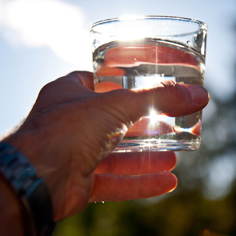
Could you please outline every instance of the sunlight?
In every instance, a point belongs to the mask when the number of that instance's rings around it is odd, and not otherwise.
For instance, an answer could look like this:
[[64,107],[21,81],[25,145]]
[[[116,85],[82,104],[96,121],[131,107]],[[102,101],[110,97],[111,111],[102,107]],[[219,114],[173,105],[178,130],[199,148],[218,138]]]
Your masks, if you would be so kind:
[[166,123],[171,126],[174,127],[175,125],[175,118],[166,116],[166,115],[161,114],[156,110],[154,108],[150,108],[149,110],[149,114],[148,118],[150,118],[150,126],[158,125],[157,124],[157,122],[162,122]]
[[149,125],[152,126],[156,125],[156,123],[158,120],[158,115],[157,111],[153,108],[150,108],[149,112],[149,116],[148,117],[150,118],[150,122]]
[[5,26],[1,28],[6,39],[11,43],[18,46],[25,45],[32,47],[48,47],[59,57],[71,63],[79,64],[81,68],[87,69],[92,67],[92,65],[89,29],[84,29],[83,25],[84,23],[84,16],[82,11],[79,7],[57,0],[53,0],[49,1],[45,0],[21,0],[5,1],[7,0],[1,2],[1,10],[2,16],[0,19],[0,25]]

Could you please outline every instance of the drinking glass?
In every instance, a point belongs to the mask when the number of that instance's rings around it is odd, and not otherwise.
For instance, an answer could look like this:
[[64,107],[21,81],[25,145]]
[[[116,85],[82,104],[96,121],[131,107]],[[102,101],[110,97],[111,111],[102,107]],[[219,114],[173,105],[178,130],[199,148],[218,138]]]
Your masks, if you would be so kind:
[[[205,57],[206,47],[207,25],[201,21],[182,17],[162,16],[141,16],[137,17],[126,17],[114,18],[95,22],[91,27],[92,50],[93,54],[94,82],[96,92],[106,92],[115,89],[124,89],[149,88],[164,80],[173,80],[179,83],[203,85],[205,68]],[[202,115],[202,110],[186,116],[176,117],[170,117],[160,114],[151,108],[149,116],[143,118],[128,130],[123,140],[113,152],[126,152],[148,150],[170,150],[174,151],[181,150],[194,150],[200,147],[201,139]]]

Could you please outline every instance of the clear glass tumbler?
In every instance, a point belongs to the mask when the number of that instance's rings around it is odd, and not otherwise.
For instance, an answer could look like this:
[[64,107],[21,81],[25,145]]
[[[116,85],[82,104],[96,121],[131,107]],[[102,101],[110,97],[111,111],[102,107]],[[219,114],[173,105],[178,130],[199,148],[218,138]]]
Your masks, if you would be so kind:
[[[179,83],[203,85],[205,66],[205,60],[207,27],[205,23],[197,20],[179,17],[161,16],[143,16],[139,17],[123,17],[104,20],[94,23],[91,28],[95,92],[104,92],[116,89],[148,88],[164,80],[173,80]],[[150,116],[144,118],[128,130],[123,140],[113,152],[124,152],[148,150],[194,150],[200,147],[201,139],[202,110],[190,115],[178,117],[168,117],[164,115],[160,115],[154,110],[150,110]]]

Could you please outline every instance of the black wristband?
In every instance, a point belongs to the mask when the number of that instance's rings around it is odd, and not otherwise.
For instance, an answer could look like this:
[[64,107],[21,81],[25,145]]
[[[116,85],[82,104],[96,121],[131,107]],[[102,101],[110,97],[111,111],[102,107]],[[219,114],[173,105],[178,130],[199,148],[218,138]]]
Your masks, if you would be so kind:
[[47,188],[42,178],[38,177],[36,172],[34,168],[28,161],[23,154],[7,143],[0,142],[0,170],[3,176],[11,185],[17,194],[20,198],[24,206],[28,216],[28,219],[31,223],[30,229],[27,229],[30,235],[37,235],[44,236],[51,235],[55,225],[53,221],[53,209],[51,199]]

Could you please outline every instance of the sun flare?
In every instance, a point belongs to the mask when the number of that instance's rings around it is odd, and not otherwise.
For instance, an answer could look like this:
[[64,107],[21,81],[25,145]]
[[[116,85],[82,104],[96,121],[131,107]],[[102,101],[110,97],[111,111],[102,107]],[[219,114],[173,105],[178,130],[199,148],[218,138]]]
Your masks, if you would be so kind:
[[150,120],[150,124],[151,126],[155,125],[158,120],[158,115],[157,111],[153,108],[150,108],[149,115],[150,116],[148,116]]

